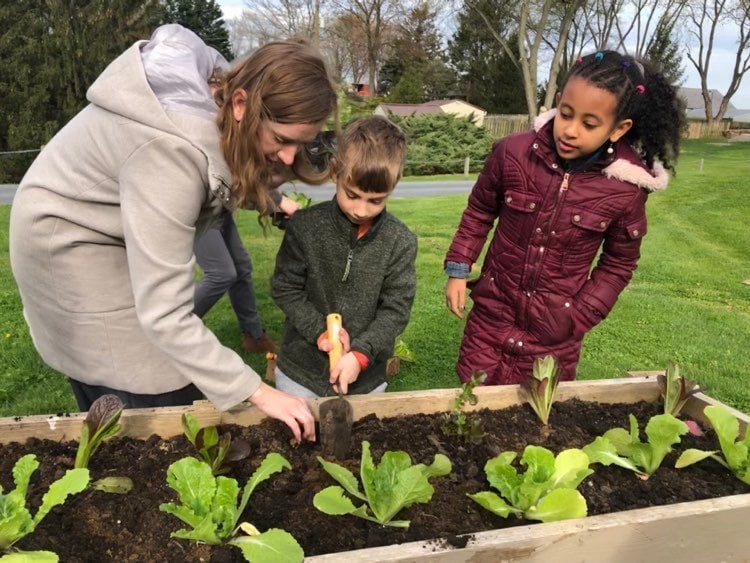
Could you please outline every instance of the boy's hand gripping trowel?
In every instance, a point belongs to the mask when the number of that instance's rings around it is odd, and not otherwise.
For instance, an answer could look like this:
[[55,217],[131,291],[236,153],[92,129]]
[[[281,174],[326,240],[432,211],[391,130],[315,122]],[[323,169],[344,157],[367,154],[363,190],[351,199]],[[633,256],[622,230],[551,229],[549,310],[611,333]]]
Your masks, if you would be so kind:
[[[351,445],[351,434],[353,419],[353,413],[351,405],[343,396],[340,385],[337,385],[338,391],[338,398],[329,399],[322,402],[319,407],[319,414],[321,445],[325,456],[332,456],[340,460],[347,458]],[[340,337],[342,322],[341,314],[331,313],[326,317],[328,338],[333,347],[329,353],[329,370],[332,371],[343,355],[343,347]]]

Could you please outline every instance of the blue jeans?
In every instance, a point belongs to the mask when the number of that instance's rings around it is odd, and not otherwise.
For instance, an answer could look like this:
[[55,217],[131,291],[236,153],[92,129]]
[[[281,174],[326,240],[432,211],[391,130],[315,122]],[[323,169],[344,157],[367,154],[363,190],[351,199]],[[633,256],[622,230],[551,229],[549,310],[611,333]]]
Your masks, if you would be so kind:
[[223,295],[227,292],[234,311],[238,319],[241,331],[255,339],[262,337],[263,330],[258,313],[252,275],[253,270],[250,256],[242,243],[232,213],[225,212],[221,224],[210,229],[195,241],[194,251],[198,264],[203,271],[204,275],[196,287],[194,301],[194,313],[201,319]]

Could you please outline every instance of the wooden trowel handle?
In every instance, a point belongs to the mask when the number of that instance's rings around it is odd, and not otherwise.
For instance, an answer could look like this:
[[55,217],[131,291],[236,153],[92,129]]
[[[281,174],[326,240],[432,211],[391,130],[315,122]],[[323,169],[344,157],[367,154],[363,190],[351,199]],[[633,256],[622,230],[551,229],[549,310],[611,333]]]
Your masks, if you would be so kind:
[[333,347],[329,353],[329,364],[331,371],[341,358],[343,353],[343,347],[340,336],[340,332],[342,327],[342,318],[340,314],[336,313],[331,313],[326,316],[328,340]]

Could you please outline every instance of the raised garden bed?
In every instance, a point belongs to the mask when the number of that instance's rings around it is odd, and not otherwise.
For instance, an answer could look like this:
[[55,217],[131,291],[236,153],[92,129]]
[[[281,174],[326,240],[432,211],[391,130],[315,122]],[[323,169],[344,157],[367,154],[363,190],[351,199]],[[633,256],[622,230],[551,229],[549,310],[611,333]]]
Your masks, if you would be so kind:
[[[204,425],[220,424],[249,441],[256,452],[231,473],[242,485],[268,451],[284,454],[293,467],[263,483],[252,496],[245,517],[262,530],[278,526],[295,535],[311,562],[332,561],[563,561],[583,558],[593,561],[744,561],[750,551],[750,538],[745,529],[750,513],[750,488],[711,460],[678,471],[673,468],[676,454],[670,454],[665,463],[647,482],[618,467],[601,467],[579,487],[588,503],[589,518],[536,525],[515,518],[503,519],[477,506],[466,494],[488,489],[482,468],[486,460],[504,450],[522,451],[526,444],[542,445],[556,452],[567,447],[581,447],[612,426],[627,426],[627,415],[633,412],[641,423],[659,411],[657,386],[652,376],[561,384],[548,431],[544,431],[528,405],[522,404],[517,386],[477,388],[478,404],[474,407],[490,436],[477,446],[441,433],[442,413],[450,411],[456,389],[352,397],[355,422],[353,458],[343,464],[358,475],[361,439],[369,441],[377,461],[385,450],[405,449],[415,462],[430,463],[435,453],[442,452],[454,462],[451,476],[431,480],[436,491],[431,504],[411,506],[402,516],[413,521],[409,529],[385,528],[351,516],[334,517],[321,514],[311,506],[314,493],[333,483],[315,459],[321,452],[314,443],[293,447],[286,427],[251,408],[221,414],[204,402],[188,408],[136,409],[122,413],[123,433],[102,445],[90,463],[92,478],[125,474],[135,481],[135,490],[123,496],[86,490],[52,511],[32,535],[17,543],[18,548],[55,550],[63,561],[245,561],[235,548],[200,545],[168,537],[182,525],[173,517],[158,510],[159,504],[176,498],[164,479],[168,464],[194,451],[182,435],[180,416],[187,409]],[[41,465],[29,493],[36,504],[50,483],[72,466],[83,414],[0,418],[0,484],[10,487],[12,464],[24,453],[36,453]],[[689,401],[683,415],[703,422],[703,406],[717,403],[701,393]],[[678,451],[688,447],[712,449],[710,432],[705,439],[684,437]],[[734,411],[744,424],[749,418]]]

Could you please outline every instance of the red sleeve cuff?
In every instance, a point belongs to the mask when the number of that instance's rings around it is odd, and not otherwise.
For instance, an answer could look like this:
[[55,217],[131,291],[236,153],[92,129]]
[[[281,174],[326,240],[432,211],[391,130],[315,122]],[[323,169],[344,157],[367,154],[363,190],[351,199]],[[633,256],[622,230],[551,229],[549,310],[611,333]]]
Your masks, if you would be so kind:
[[356,350],[352,350],[352,351],[356,358],[359,364],[362,371],[366,370],[370,363],[368,357],[363,353]]

